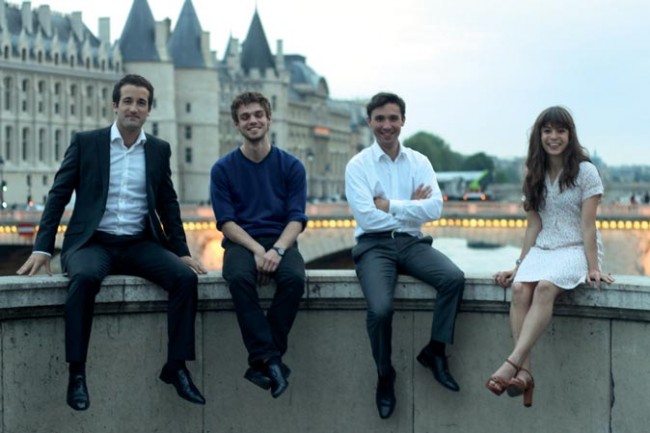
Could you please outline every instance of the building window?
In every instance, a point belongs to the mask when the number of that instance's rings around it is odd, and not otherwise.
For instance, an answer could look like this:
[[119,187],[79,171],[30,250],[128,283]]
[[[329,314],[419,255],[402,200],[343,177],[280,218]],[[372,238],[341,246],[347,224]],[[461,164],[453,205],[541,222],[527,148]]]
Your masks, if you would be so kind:
[[54,153],[54,157],[57,162],[61,159],[61,130],[56,130],[55,133]]
[[4,106],[5,110],[11,110],[12,105],[11,103],[12,87],[13,85],[12,80],[9,76],[4,79]]
[[22,133],[22,160],[27,162],[29,155],[28,142],[29,130],[28,128],[23,128]]
[[276,134],[277,133],[273,132],[271,134],[271,145],[274,146],[276,145]]
[[276,110],[277,104],[277,96],[273,95],[272,96],[271,100],[272,110],[274,111]]
[[5,131],[5,159],[9,161],[10,160],[12,159],[11,144],[12,140],[12,127],[10,126],[6,126]]
[[59,64],[59,53],[55,53],[54,56],[54,64],[57,65]]
[[75,106],[76,105],[72,104],[70,106],[70,115],[73,116],[75,115]]
[[186,103],[186,112],[189,113],[191,112],[191,103]]
[[54,86],[54,93],[55,95],[59,95],[61,90],[61,84],[57,82]]
[[76,96],[76,93],[77,89],[76,85],[72,85],[70,88],[70,94],[72,97]]
[[153,122],[152,125],[152,133],[154,136],[158,136],[159,132],[159,126],[158,122]]
[[155,97],[152,102],[152,108],[156,108],[157,106],[157,100]]
[[192,138],[192,127],[190,126],[186,126],[185,129],[185,139],[189,139],[188,140]]
[[38,155],[38,160],[42,162],[45,158],[45,129],[42,127],[39,131]]
[[189,164],[192,163],[192,148],[188,147],[186,147],[185,150],[185,162]]
[[54,104],[54,112],[55,114],[59,114],[60,112],[60,107],[58,102]]
[[47,186],[49,184],[48,180],[48,176],[47,175],[43,175],[42,178],[42,182],[43,186]]

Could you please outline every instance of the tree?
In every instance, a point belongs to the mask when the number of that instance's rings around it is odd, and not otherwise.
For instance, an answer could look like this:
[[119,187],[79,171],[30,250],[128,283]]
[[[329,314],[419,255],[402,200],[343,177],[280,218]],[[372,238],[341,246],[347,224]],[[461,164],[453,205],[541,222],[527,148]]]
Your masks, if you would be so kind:
[[483,152],[479,152],[468,157],[462,162],[461,170],[468,171],[476,171],[487,170],[491,172],[494,171],[494,162],[492,158],[487,155]]
[[417,151],[425,155],[430,161],[436,171],[451,171],[460,169],[463,159],[462,155],[451,150],[449,145],[440,137],[431,133],[425,132],[418,132],[404,141],[404,145]]

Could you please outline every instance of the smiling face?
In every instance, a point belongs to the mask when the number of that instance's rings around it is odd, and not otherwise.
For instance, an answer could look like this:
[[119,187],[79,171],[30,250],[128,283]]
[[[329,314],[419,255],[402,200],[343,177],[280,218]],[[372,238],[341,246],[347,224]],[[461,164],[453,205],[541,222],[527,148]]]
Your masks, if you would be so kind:
[[542,147],[549,157],[560,156],[567,148],[569,144],[569,129],[562,126],[554,126],[548,123],[541,128],[541,139]]
[[137,86],[130,84],[126,84],[120,88],[120,97],[118,103],[112,103],[117,116],[116,122],[119,130],[125,132],[139,132],[146,120],[150,112],[150,107],[148,102],[149,92],[146,88]]
[[264,140],[267,135],[272,121],[260,103],[252,103],[241,105],[237,110],[237,120],[234,122],[236,127],[244,138],[251,143],[256,143]]
[[398,150],[399,146],[399,136],[406,119],[402,116],[400,108],[396,103],[388,103],[372,110],[368,122],[373,131],[377,142],[384,151],[389,155]]

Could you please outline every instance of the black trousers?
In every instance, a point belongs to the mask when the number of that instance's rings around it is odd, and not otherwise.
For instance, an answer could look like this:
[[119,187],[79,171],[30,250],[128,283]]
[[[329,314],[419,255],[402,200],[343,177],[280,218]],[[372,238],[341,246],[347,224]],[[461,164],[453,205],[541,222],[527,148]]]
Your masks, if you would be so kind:
[[[296,316],[305,285],[305,270],[304,259],[295,245],[287,249],[276,271],[272,276],[276,283],[276,290],[271,305],[266,314],[260,304],[257,289],[257,272],[253,252],[238,244],[228,243],[225,249],[222,275],[227,282],[231,293],[244,343],[249,354],[248,361],[250,365],[257,364],[276,356],[281,356],[286,352],[288,344],[288,336]],[[277,237],[264,237],[255,239],[268,250],[277,241]]]
[[358,277],[368,306],[367,317],[367,327],[374,359],[380,376],[391,372],[391,350],[393,303],[398,274],[410,275],[434,287],[437,291],[431,333],[431,340],[452,344],[457,314],[464,290],[464,273],[446,256],[432,247],[432,238],[428,236],[421,238],[409,236],[392,237],[388,234],[376,236],[361,236],[352,251]]
[[66,269],[70,279],[65,307],[66,361],[71,362],[86,362],[94,310],[95,297],[99,291],[103,280],[108,274],[122,274],[140,276],[162,287],[168,294],[168,360],[195,360],[195,333],[194,324],[196,315],[198,278],[195,272],[181,261],[179,257],[155,242],[135,236],[115,236],[99,232],[83,247],[71,255],[67,260]]

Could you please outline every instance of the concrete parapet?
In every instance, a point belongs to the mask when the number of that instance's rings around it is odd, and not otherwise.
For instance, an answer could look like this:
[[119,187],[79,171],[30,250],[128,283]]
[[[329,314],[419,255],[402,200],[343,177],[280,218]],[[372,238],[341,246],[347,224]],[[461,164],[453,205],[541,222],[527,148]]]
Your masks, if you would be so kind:
[[[365,304],[354,271],[308,271],[306,293],[290,338],[290,348],[284,360],[293,370],[288,391],[277,400],[242,378],[246,365],[246,356],[227,287],[218,272],[201,276],[197,324],[197,360],[188,366],[209,403],[203,408],[178,399],[173,389],[156,378],[166,356],[166,294],[140,277],[108,276],[97,299],[88,366],[91,407],[87,412],[75,413],[64,404],[67,374],[63,348],[64,330],[62,314],[67,282],[64,276],[0,277],[0,433],[139,432],[458,432],[590,432],[617,433],[645,431],[647,411],[645,384],[650,383],[648,356],[650,352],[650,277],[616,276],[616,283],[599,291],[584,286],[564,295],[557,301],[555,319],[534,350],[533,372],[537,383],[533,408],[524,410],[520,399],[494,396],[484,388],[484,382],[508,354],[512,347],[507,314],[510,291],[496,287],[488,275],[469,275],[457,325],[455,345],[449,347],[450,367],[461,387],[461,393],[448,392],[434,381],[430,372],[415,362],[415,357],[428,338],[435,291],[411,277],[400,277],[397,285],[393,337],[393,361],[398,374],[396,386],[398,405],[390,420],[379,420],[373,400],[376,378],[365,327]],[[267,304],[274,289],[270,286],[260,289],[261,296]]]

